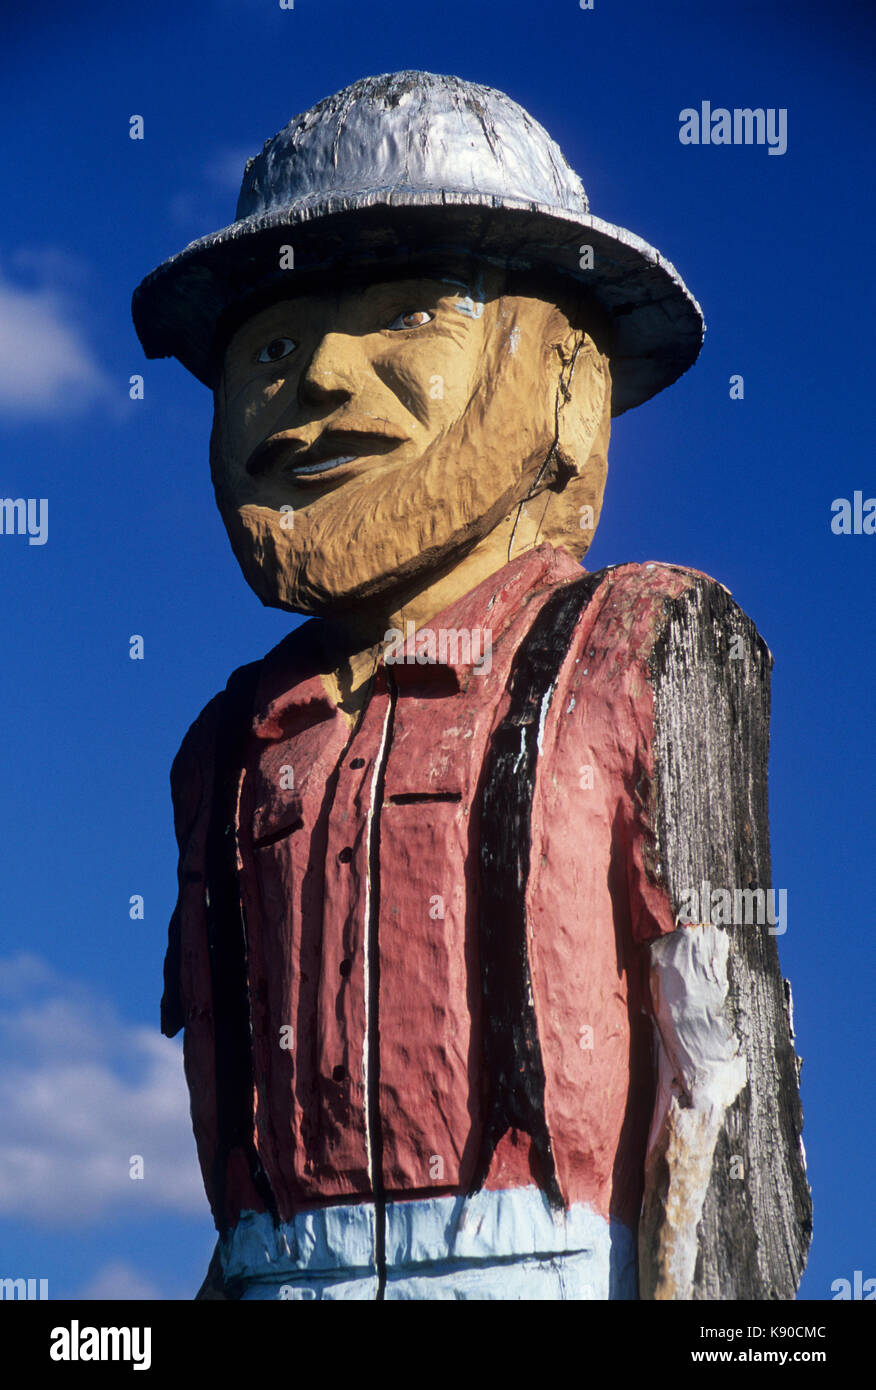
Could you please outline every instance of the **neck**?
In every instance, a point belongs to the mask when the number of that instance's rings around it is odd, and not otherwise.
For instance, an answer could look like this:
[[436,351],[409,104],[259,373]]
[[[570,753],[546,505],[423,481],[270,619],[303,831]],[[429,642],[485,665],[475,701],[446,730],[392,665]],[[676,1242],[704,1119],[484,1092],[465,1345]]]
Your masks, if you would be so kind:
[[366,701],[377,665],[391,629],[406,633],[408,622],[417,630],[428,625],[432,619],[520,555],[540,544],[541,505],[525,504],[450,566],[425,572],[405,587],[351,614],[333,616],[323,620],[322,636],[326,662],[322,678],[325,688],[351,726],[355,723]]

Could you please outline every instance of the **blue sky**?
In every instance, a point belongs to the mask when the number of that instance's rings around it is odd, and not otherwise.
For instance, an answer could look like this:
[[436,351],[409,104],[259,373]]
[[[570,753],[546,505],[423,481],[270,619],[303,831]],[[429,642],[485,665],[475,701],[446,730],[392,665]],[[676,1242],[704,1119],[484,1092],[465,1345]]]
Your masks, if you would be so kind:
[[[774,655],[771,777],[773,885],[788,889],[789,924],[779,952],[793,985],[816,1234],[801,1296],[828,1299],[833,1279],[876,1276],[872,1199],[872,929],[876,536],[832,534],[831,501],[876,493],[872,422],[872,182],[870,175],[872,23],[858,4],[726,5],[560,0],[415,6],[396,0],[299,0],[286,12],[273,0],[208,0],[143,7],[85,1],[4,19],[9,35],[0,61],[4,206],[0,240],[0,495],[50,499],[47,544],[0,536],[5,766],[1,803],[0,958],[0,1275],[48,1277],[51,1296],[191,1298],[206,1268],[214,1237],[195,1162],[178,1044],[157,1033],[162,959],[176,884],[168,769],[185,729],[235,666],[264,654],[288,629],[289,617],[261,607],[241,578],[213,503],[207,469],[211,396],[174,361],[145,362],[129,319],[130,292],[147,271],[196,236],[231,222],[244,161],[295,114],[361,76],[411,67],[455,74],[506,90],[546,126],[584,181],[594,214],[636,231],[673,261],[703,306],[709,330],[699,364],[668,392],[615,422],[605,511],[587,566],[655,559],[687,564],[721,580],[756,623]],[[701,103],[788,109],[788,150],[776,158],[763,147],[681,146],[678,112]],[[130,1155],[145,1156],[145,1180],[129,1180]],[[128,399],[133,372],[145,375],[145,399]],[[143,635],[145,660],[129,660],[130,635]],[[144,116],[145,140],[127,138],[133,113]],[[145,919],[129,919],[130,895],[144,895]],[[744,400],[730,400],[729,377],[744,376]]]

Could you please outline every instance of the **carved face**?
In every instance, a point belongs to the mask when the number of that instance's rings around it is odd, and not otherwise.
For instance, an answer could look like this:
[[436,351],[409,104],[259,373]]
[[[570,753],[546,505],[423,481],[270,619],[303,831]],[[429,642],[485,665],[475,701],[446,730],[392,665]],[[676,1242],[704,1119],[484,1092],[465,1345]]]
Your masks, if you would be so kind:
[[[363,288],[278,301],[249,318],[228,343],[216,394],[211,459],[217,499],[238,559],[249,583],[267,604],[306,613],[355,611],[416,581],[417,575],[446,568],[512,516],[529,492],[557,481],[557,395],[565,361],[593,380],[590,445],[603,418],[607,377],[602,358],[556,307],[540,299],[503,295],[499,273],[487,271],[476,287],[443,278],[407,278],[368,283]],[[590,345],[580,355],[571,340]]]

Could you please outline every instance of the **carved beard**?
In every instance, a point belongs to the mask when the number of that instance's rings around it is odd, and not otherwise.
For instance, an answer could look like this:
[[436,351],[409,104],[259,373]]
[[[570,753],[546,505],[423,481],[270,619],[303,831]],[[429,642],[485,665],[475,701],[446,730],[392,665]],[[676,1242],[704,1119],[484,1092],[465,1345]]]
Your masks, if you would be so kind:
[[[276,499],[259,488],[266,505],[234,498],[222,480],[236,475],[220,453],[220,428],[214,429],[211,456],[217,500],[235,554],[249,584],[266,605],[311,615],[356,611],[364,603],[416,588],[419,574],[431,578],[451,567],[515,509],[546,469],[555,441],[560,364],[543,333],[534,333],[531,310],[521,312],[520,302],[499,301],[482,355],[480,383],[461,417],[415,461],[393,463],[391,456],[372,464],[365,472],[293,513],[280,513],[280,484],[274,484]],[[538,343],[541,349],[525,353],[508,351],[521,319],[526,342]],[[250,479],[247,493],[256,493]]]

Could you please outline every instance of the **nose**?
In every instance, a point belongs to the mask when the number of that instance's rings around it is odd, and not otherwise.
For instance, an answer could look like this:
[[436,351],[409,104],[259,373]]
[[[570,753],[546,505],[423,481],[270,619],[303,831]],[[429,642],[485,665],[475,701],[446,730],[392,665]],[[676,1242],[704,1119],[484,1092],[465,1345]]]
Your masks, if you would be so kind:
[[350,334],[328,333],[320,340],[299,382],[299,395],[303,403],[341,404],[351,399],[358,389],[356,365],[356,340]]

